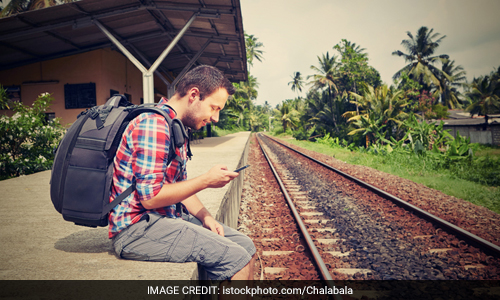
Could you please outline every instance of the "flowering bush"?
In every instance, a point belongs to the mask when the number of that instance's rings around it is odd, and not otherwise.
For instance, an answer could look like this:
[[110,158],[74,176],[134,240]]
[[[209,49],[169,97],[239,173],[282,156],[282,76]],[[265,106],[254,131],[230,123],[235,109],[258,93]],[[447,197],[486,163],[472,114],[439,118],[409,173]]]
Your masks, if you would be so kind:
[[0,180],[22,175],[31,174],[40,171],[50,169],[52,165],[54,156],[52,151],[58,144],[64,132],[64,130],[58,119],[47,121],[45,114],[50,104],[54,99],[49,93],[42,93],[30,107],[16,102],[10,103],[10,107],[15,113],[12,117],[0,116]]

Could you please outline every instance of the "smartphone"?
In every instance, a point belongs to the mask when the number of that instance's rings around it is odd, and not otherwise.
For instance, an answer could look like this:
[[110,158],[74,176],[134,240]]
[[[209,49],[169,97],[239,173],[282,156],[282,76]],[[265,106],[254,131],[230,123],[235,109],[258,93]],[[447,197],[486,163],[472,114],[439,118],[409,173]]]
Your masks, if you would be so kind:
[[234,170],[234,172],[239,172],[250,166],[251,165],[247,165],[238,169]]

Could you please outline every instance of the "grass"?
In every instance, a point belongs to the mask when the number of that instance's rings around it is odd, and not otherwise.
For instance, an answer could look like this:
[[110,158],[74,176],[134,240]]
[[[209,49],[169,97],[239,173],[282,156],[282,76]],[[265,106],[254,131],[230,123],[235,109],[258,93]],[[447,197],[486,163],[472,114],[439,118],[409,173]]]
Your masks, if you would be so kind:
[[244,129],[238,128],[228,130],[226,129],[222,129],[215,126],[212,126],[212,135],[215,137],[221,137],[226,135],[243,131],[245,131]]
[[[422,160],[422,159],[413,155],[404,155],[400,154],[387,156],[356,152],[352,152],[344,148],[333,148],[326,145],[305,141],[298,141],[282,135],[279,137],[285,139],[289,142],[303,148],[331,156],[350,164],[367,166],[387,173],[395,175],[443,192],[448,195],[463,199],[477,205],[485,207],[497,213],[500,213],[500,187],[482,185],[482,184],[459,178],[448,170],[437,168],[431,162]],[[477,156],[500,156],[500,149],[483,149],[477,152]]]

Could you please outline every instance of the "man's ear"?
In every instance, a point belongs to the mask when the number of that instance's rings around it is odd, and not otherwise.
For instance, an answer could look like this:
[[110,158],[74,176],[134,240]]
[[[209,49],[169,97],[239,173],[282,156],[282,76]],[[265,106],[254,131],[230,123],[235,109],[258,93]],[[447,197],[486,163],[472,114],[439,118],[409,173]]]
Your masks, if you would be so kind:
[[189,98],[189,102],[191,103],[195,102],[195,101],[200,99],[200,92],[198,88],[196,87],[192,87],[188,92]]

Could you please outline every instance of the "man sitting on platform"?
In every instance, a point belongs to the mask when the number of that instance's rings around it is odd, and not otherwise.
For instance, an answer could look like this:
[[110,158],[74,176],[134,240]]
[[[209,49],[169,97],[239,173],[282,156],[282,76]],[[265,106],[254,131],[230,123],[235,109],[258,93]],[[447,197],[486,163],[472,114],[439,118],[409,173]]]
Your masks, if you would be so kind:
[[[187,142],[181,147],[176,149],[177,159],[166,165],[169,149],[171,129],[162,115],[151,113],[143,113],[130,122],[125,131],[114,161],[114,171],[111,202],[135,182],[136,190],[112,210],[109,217],[109,235],[113,240],[115,252],[122,258],[149,261],[180,262],[196,262],[203,266],[212,280],[241,279],[253,279],[254,255],[256,251],[254,244],[248,237],[231,228],[217,222],[195,194],[205,188],[221,188],[239,175],[235,172],[228,171],[226,166],[217,165],[201,176],[188,180],[186,171],[187,155]],[[176,92],[170,100],[161,98],[158,107],[174,118],[181,120],[185,126],[197,130],[209,123],[218,121],[219,113],[224,107],[229,95],[234,94],[235,89],[219,70],[210,66],[199,66],[190,71],[179,82]],[[176,205],[179,201],[184,206],[183,213],[176,215]]]

